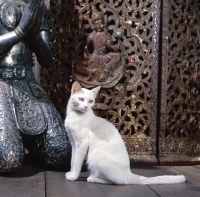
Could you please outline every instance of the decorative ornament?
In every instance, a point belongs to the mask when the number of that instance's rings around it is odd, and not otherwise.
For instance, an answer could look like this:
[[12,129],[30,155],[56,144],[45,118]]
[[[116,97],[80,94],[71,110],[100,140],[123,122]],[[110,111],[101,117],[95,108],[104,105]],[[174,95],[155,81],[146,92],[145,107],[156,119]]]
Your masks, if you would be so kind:
[[132,55],[130,58],[130,60],[132,63],[140,61],[139,60],[139,59],[137,55]]

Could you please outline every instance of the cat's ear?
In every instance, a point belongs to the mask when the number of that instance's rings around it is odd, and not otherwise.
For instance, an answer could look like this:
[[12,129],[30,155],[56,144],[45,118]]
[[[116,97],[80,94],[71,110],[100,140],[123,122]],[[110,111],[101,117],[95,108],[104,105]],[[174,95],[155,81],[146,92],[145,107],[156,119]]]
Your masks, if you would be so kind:
[[81,85],[76,81],[75,81],[72,86],[71,90],[71,94],[75,94],[73,93],[77,92],[81,90]]
[[94,88],[91,90],[94,95],[95,99],[97,95],[101,87],[102,86],[97,86],[99,87]]

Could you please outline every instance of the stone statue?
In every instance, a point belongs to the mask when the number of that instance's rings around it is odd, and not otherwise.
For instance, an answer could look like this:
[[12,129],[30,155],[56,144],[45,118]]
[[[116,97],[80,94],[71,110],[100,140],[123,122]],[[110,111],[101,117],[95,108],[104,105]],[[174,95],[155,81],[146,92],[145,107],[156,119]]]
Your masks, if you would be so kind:
[[[83,86],[89,88],[95,86],[101,85],[103,87],[108,88],[114,86],[121,78],[123,74],[124,64],[125,64],[124,59],[122,54],[116,51],[120,48],[120,41],[115,45],[112,44],[112,38],[105,28],[105,23],[103,14],[97,11],[97,10],[94,4],[91,8],[92,12],[90,22],[91,27],[94,31],[90,33],[87,38],[87,44],[85,48],[83,61],[75,65],[74,72],[74,78],[80,82]],[[88,51],[91,44],[93,48],[92,52]],[[107,49],[111,51],[107,53]]]
[[50,66],[53,64],[49,44],[49,29],[47,23],[47,10],[44,4],[43,0],[0,0],[0,172],[9,172],[14,171],[19,168],[23,160],[25,147],[30,151],[34,151],[42,157],[46,164],[53,165],[63,165],[67,162],[70,149],[70,144],[61,119],[58,113],[43,89],[39,85],[36,81],[32,70],[33,64],[32,55],[34,52],[41,66]]

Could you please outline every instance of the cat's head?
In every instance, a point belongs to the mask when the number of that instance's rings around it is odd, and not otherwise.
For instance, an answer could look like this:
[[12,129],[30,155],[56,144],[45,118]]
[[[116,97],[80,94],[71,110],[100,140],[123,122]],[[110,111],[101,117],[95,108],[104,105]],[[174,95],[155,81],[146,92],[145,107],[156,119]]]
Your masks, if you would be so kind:
[[75,81],[72,86],[71,93],[70,102],[71,102],[70,104],[73,110],[75,111],[84,112],[82,113],[89,111],[87,110],[91,110],[94,105],[95,101],[95,99],[100,89],[100,86],[96,87],[91,90],[84,88],[83,89],[79,83]]

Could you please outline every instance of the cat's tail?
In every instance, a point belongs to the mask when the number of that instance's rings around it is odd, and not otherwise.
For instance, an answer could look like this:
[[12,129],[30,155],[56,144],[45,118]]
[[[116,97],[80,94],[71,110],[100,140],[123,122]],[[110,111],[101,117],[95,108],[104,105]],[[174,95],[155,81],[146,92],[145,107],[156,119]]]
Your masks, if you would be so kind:
[[[137,177],[138,184],[167,184],[182,183],[186,181],[186,179],[184,175],[178,175],[172,176],[174,175],[164,175],[164,176],[148,177],[141,176]],[[132,174],[132,184],[137,184],[135,179],[137,175]]]

